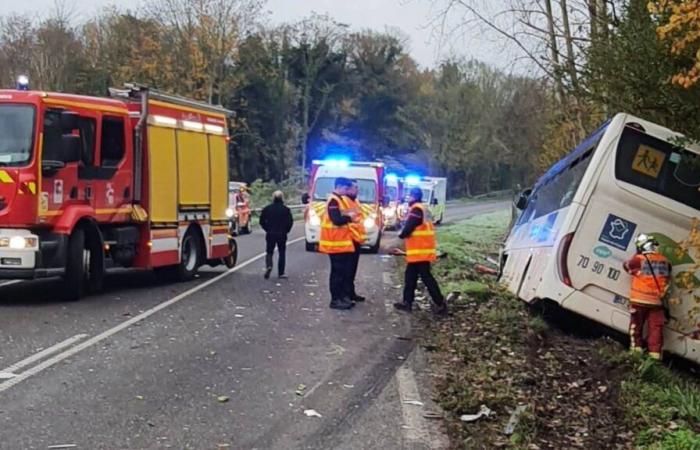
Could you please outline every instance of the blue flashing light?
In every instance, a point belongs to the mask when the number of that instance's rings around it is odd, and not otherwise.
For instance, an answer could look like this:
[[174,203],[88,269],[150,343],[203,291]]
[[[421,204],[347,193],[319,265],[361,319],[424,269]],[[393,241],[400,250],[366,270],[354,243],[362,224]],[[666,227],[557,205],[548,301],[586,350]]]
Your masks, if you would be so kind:
[[29,78],[25,75],[20,75],[17,80],[17,90],[23,91],[27,91],[29,88]]
[[419,184],[421,180],[421,177],[417,175],[409,175],[405,177],[405,183],[410,186],[415,186]]
[[323,161],[323,164],[330,167],[339,168],[345,168],[349,167],[350,162],[346,159],[338,159],[334,158],[332,159],[327,159]]
[[390,173],[392,174],[387,174],[385,178],[387,181],[391,181],[393,182],[398,181],[398,177],[396,174]]

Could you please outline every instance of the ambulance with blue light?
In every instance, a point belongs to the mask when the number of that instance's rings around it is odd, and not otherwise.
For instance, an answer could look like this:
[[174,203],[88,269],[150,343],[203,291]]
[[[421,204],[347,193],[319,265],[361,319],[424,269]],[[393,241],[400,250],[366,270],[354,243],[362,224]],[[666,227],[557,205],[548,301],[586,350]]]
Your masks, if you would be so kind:
[[421,177],[417,175],[410,175],[405,177],[405,197],[404,202],[399,208],[399,219],[402,224],[405,220],[405,217],[408,211],[408,196],[411,189],[417,187],[421,189],[422,193],[422,203],[427,206],[432,220],[435,224],[439,224],[443,223],[446,204],[446,199],[447,179],[440,177]]
[[394,230],[398,229],[400,225],[399,216],[399,207],[403,201],[404,193],[404,180],[395,174],[391,173],[386,175],[385,180],[385,195],[387,198],[388,202],[387,206],[383,207],[382,211],[384,219],[384,230]]
[[381,243],[382,231],[384,227],[382,209],[384,202],[384,181],[385,167],[383,163],[377,162],[358,162],[345,159],[329,159],[320,161],[313,161],[310,175],[309,190],[302,198],[302,202],[307,205],[304,216],[305,222],[305,238],[307,251],[317,251],[320,238],[321,226],[321,218],[324,213],[328,198],[335,188],[335,180],[340,177],[357,180],[359,189],[358,199],[362,206],[367,237],[362,249],[371,253],[378,253]]

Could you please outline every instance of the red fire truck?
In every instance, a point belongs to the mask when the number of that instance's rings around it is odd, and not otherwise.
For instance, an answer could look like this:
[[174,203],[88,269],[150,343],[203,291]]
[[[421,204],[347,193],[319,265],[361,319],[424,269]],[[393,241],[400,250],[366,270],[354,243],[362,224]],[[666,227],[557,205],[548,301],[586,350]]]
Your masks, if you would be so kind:
[[228,203],[228,110],[162,93],[138,85],[129,85],[123,90],[110,89],[111,99],[24,90],[0,90],[0,279],[28,279],[63,276],[65,297],[72,300],[100,289],[106,270],[112,267],[154,268],[183,280],[191,279],[202,264],[235,264],[238,247],[229,232],[226,211]]

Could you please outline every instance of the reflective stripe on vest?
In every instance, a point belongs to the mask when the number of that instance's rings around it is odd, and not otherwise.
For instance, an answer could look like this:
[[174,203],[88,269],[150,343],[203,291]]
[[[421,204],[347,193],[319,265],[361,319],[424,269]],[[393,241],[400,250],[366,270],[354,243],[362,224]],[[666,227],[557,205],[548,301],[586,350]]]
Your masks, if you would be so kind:
[[332,254],[353,253],[355,249],[351,232],[348,225],[338,226],[334,225],[330,218],[328,211],[328,207],[331,201],[335,199],[342,213],[344,204],[342,198],[332,193],[329,197],[325,210],[322,216],[321,230],[319,244],[319,252],[327,254]]
[[352,222],[348,224],[354,243],[363,244],[367,241],[366,230],[364,224],[365,215],[362,207],[359,202],[348,197],[342,197],[344,204],[340,207],[344,210],[355,210],[358,214],[357,218]]
[[[633,274],[630,295],[630,302],[640,304],[654,306],[662,306],[662,299],[670,282],[669,264],[667,259],[662,255],[658,253],[650,253],[645,255],[636,255],[635,258],[639,258],[641,268],[638,274]],[[655,274],[656,280],[654,278]]]
[[434,262],[437,258],[435,233],[433,225],[429,218],[425,207],[421,204],[415,204],[410,209],[419,208],[423,213],[423,223],[415,229],[405,241],[406,249],[406,259],[407,263]]

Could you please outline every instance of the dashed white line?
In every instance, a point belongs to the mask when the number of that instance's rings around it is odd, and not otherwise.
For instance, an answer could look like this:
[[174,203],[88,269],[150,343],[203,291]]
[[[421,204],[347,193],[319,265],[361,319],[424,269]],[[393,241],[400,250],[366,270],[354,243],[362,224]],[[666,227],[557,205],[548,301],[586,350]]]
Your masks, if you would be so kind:
[[[264,252],[221,274],[166,301],[104,332],[68,349],[49,359],[43,361],[30,369],[25,371],[10,379],[0,383],[0,393],[35,375],[92,346],[147,318],[160,311],[217,282],[231,274],[242,269],[266,256]],[[293,244],[305,240],[303,237],[290,241],[289,244]]]

